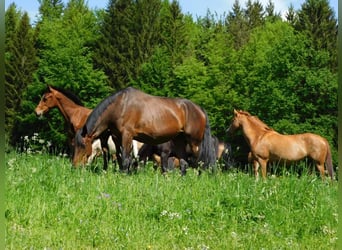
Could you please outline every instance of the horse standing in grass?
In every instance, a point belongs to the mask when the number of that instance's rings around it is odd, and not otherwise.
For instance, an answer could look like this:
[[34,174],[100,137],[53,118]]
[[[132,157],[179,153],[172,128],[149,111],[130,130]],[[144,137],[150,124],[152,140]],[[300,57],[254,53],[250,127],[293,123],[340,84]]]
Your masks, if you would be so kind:
[[[175,167],[179,167],[179,160],[176,156],[175,151],[176,153],[175,145],[172,140],[161,144],[155,145],[144,144],[140,149],[138,153],[139,160],[144,162],[144,166],[148,159],[154,162],[156,167],[160,166],[162,169],[166,169],[166,167],[161,166],[167,163],[167,170],[168,169],[174,169]],[[230,144],[220,141],[216,136],[212,136],[213,148],[216,154],[216,161],[221,164],[223,170],[228,170],[233,164],[231,149]],[[191,148],[187,146],[185,151],[189,154],[191,153],[190,149]]]
[[177,151],[176,153],[181,162],[182,173],[185,173],[187,156],[185,150],[186,145],[190,145],[191,152],[197,163],[202,160],[204,169],[215,164],[215,157],[212,145],[209,121],[206,112],[200,107],[189,100],[180,98],[172,98],[153,96],[131,87],[120,91],[105,99],[98,105],[89,116],[84,126],[76,133],[75,142],[75,152],[73,160],[74,165],[84,164],[91,151],[91,144],[94,139],[105,137],[108,130],[112,134],[117,150],[117,158],[121,171],[130,171],[132,160],[130,156],[130,152],[132,148],[132,140],[135,139],[144,143],[155,145],[166,142],[172,139],[176,146]]
[[255,175],[258,179],[258,169],[260,164],[261,166],[262,177],[266,179],[266,168],[268,162],[277,161],[286,161],[290,162],[302,160],[303,158],[308,157],[314,160],[323,180],[325,177],[324,165],[326,165],[329,174],[332,180],[334,179],[334,175],[330,147],[328,141],[324,138],[318,135],[310,133],[287,135],[280,134],[269,127],[258,118],[245,111],[240,111],[234,110],[234,118],[227,132],[232,133],[237,129],[241,128],[245,138],[251,149],[251,158],[253,162]]
[[[74,138],[77,131],[82,128],[85,123],[87,118],[92,111],[91,109],[84,107],[82,103],[78,97],[69,91],[56,87],[48,86],[39,103],[35,109],[36,116],[41,116],[47,113],[51,109],[56,107],[60,111],[64,118],[68,126],[68,141],[72,148]],[[113,148],[108,148],[108,144],[112,145],[110,142],[111,138],[108,138],[108,140],[101,142],[102,150],[108,153],[103,154],[104,160],[104,169],[107,169],[107,163],[109,159],[109,151],[115,151],[115,147]],[[95,145],[99,144],[98,142],[94,142]]]

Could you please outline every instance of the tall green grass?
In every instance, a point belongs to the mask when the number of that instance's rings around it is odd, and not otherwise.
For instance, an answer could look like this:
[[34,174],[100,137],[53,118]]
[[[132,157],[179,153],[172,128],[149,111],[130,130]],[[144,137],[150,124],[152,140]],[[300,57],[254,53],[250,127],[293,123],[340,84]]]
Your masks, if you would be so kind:
[[196,171],[189,170],[187,175],[182,178],[177,171],[164,176],[149,166],[132,175],[121,174],[112,171],[96,173],[88,169],[74,169],[68,159],[55,156],[41,155],[19,155],[12,153],[6,155],[7,166],[6,173],[6,249],[337,249],[337,184],[322,180],[314,175],[303,174],[300,178],[293,175],[270,178],[266,181],[255,181],[254,177],[248,174],[237,172],[210,174],[206,172],[199,176]]

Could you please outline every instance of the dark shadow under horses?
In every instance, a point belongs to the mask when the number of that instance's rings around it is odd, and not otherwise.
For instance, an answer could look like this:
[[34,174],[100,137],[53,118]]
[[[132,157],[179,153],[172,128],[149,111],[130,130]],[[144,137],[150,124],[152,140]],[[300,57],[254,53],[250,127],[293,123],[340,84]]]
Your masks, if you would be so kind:
[[212,143],[211,134],[208,117],[205,111],[200,107],[189,100],[181,98],[172,98],[153,96],[131,87],[128,87],[103,100],[93,111],[89,116],[84,126],[76,133],[75,140],[75,152],[73,160],[74,165],[84,164],[91,151],[91,145],[92,141],[98,138],[104,138],[113,135],[115,145],[117,149],[117,158],[119,165],[121,171],[129,171],[132,164],[131,153],[133,139],[152,145],[157,145],[172,140],[176,146],[176,155],[183,164],[183,174],[185,174],[187,154],[185,148],[189,144],[192,156],[196,160],[196,164],[202,161],[204,169],[215,165],[215,154]]

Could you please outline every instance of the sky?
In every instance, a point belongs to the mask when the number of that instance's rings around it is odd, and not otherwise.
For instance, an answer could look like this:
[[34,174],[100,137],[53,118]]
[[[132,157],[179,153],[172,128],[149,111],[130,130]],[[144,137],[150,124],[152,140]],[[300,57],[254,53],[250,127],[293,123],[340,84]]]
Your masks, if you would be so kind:
[[[181,7],[183,13],[190,14],[196,19],[198,17],[205,16],[208,10],[214,14],[216,13],[220,18],[224,13],[228,13],[232,10],[232,6],[235,0],[178,0]],[[29,14],[31,22],[34,23],[38,12],[39,4],[38,0],[5,0],[5,10],[13,2],[16,4],[17,8],[24,12],[25,11]],[[275,6],[275,11],[283,16],[284,16],[289,6],[292,4],[296,10],[301,8],[301,6],[306,0],[272,0]],[[90,8],[106,8],[109,0],[86,0]],[[337,18],[338,0],[329,0],[330,6],[334,9],[335,13],[335,17]],[[241,7],[245,7],[247,0],[239,0]],[[259,0],[263,4],[264,8],[270,0]],[[62,1],[67,2],[67,0]]]

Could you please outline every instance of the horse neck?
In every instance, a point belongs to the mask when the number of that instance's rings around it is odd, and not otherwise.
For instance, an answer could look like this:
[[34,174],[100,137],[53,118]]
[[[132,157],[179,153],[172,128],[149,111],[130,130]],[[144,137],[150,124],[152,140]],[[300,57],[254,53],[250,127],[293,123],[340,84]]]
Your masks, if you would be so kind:
[[81,127],[82,127],[91,110],[79,105],[75,103],[67,97],[63,96],[64,97],[56,97],[57,101],[57,106],[60,111],[64,117],[66,121],[72,125],[75,131],[76,131]]
[[252,121],[250,119],[246,119],[243,123],[242,125],[242,129],[244,136],[246,139],[250,147],[255,144],[255,143],[260,137],[260,136],[264,135],[267,130],[264,128],[256,124]]

